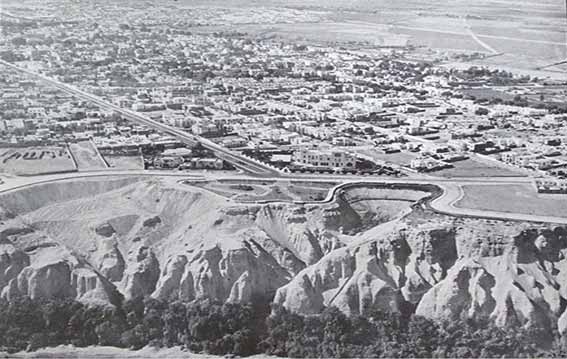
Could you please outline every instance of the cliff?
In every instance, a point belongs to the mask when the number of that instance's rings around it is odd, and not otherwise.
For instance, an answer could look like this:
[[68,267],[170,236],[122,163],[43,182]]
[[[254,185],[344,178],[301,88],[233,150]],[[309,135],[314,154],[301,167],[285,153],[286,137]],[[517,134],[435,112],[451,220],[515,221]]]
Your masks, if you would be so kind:
[[17,296],[75,298],[84,302],[110,304],[138,296],[187,301],[206,297],[226,302],[245,302],[257,297],[269,298],[293,311],[306,314],[318,313],[332,305],[349,314],[363,314],[374,308],[397,311],[414,310],[419,315],[438,320],[450,320],[461,316],[494,320],[498,325],[541,326],[567,334],[567,264],[565,259],[567,229],[557,226],[457,218],[432,213],[420,206],[410,206],[426,196],[425,192],[407,188],[355,188],[344,190],[332,203],[317,205],[282,204],[239,204],[204,190],[165,180],[136,179],[70,181],[40,185],[0,196],[0,294],[9,300]]

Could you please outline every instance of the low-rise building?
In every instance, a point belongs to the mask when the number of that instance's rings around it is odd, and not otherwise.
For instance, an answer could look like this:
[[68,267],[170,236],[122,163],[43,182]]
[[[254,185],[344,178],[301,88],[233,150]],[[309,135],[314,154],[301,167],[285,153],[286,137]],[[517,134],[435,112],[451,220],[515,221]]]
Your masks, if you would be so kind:
[[335,150],[302,149],[294,152],[294,161],[299,164],[303,165],[316,167],[337,168],[353,169],[356,165],[356,156],[353,155],[345,151]]

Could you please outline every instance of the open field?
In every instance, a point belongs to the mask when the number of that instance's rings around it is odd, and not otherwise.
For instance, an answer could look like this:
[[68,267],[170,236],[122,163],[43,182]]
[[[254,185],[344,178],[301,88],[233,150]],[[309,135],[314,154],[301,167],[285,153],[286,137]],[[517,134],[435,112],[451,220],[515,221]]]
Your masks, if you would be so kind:
[[255,184],[242,183],[236,184],[229,184],[220,182],[209,182],[196,185],[201,187],[214,192],[220,195],[227,197],[231,197],[236,195],[251,196],[260,196],[267,192],[269,187]]
[[396,26],[393,27],[393,31],[399,34],[410,38],[409,43],[416,46],[424,46],[435,49],[451,50],[471,52],[486,52],[486,50],[472,38],[472,37],[465,33],[458,33],[440,32],[434,29],[427,29]]
[[424,190],[419,190],[411,188],[403,188],[392,186],[366,186],[362,185],[360,186],[354,186],[343,189],[343,198],[352,203],[374,201],[395,201],[416,202],[425,197],[430,195],[431,193]]
[[484,99],[489,100],[496,99],[500,99],[504,101],[513,100],[514,96],[510,94],[491,88],[487,88],[483,87],[481,88],[470,88],[459,90],[459,91],[468,96],[472,96],[479,100]]
[[538,194],[533,186],[529,185],[516,185],[467,185],[463,186],[464,197],[455,203],[455,207],[504,212],[529,214],[545,216],[563,216],[567,215],[567,195],[558,195]]
[[70,144],[70,150],[74,157],[77,163],[79,170],[89,170],[102,169],[107,168],[106,164],[103,161],[94,145],[89,141],[83,141],[79,142]]
[[260,201],[320,201],[325,199],[330,189],[337,184],[333,182],[324,183],[298,182],[296,183],[287,181],[283,182],[252,180],[239,181],[235,180],[218,180],[220,181],[202,182],[189,182],[188,184],[206,189],[219,195],[239,201],[247,202]]
[[409,36],[392,33],[387,26],[379,24],[372,24],[340,21],[335,22],[292,23],[288,23],[265,25],[247,25],[239,27],[239,30],[262,37],[268,37],[277,36],[284,39],[293,40],[328,43],[337,42],[366,42],[373,45],[382,46],[406,46],[408,43]]
[[107,162],[111,168],[128,169],[144,169],[144,162],[142,156],[136,155],[138,156],[104,156],[104,158]]
[[243,194],[236,197],[236,200],[245,202],[262,201],[293,201],[294,199],[285,188],[284,186],[275,185],[272,186],[263,193],[259,195],[247,194]]
[[0,149],[0,172],[5,172],[18,175],[33,175],[49,173],[76,171],[76,166],[69,152],[65,147],[49,146],[38,147],[12,148],[4,148]]
[[359,150],[360,153],[370,157],[377,161],[382,161],[393,164],[402,166],[409,165],[411,161],[419,156],[419,154],[405,151],[393,153],[384,153],[381,151],[374,149],[366,149],[364,150]]
[[[264,6],[284,6],[288,8],[312,9],[327,11],[327,20],[319,23],[276,24],[269,27],[244,27],[243,31],[263,35],[314,41],[361,42],[378,45],[393,46],[408,44],[458,52],[476,52],[501,55],[474,62],[478,65],[492,65],[500,68],[532,70],[567,58],[567,31],[565,27],[565,2],[558,0],[535,1],[485,0],[473,2],[463,0],[435,1],[347,0],[330,1],[314,0],[273,0],[263,3]],[[565,70],[558,67],[534,75],[555,77],[565,75]],[[246,6],[249,2],[241,0],[231,2]],[[465,65],[473,64],[466,61]]]
[[309,187],[293,185],[288,186],[288,191],[292,194],[296,196],[301,200],[308,201],[315,201],[315,200],[319,201],[325,199],[331,187],[327,187],[309,186]]
[[469,159],[453,163],[453,168],[444,169],[439,171],[432,172],[431,175],[445,177],[511,177],[526,176],[522,171],[506,167],[503,165],[501,166],[496,163],[492,163],[474,158],[469,158]]
[[383,223],[391,220],[398,216],[399,214],[404,213],[410,209],[412,202],[401,200],[367,200],[365,201],[357,202],[351,204],[352,208],[360,214],[363,218],[368,216],[366,213],[372,216],[372,220],[373,224]]

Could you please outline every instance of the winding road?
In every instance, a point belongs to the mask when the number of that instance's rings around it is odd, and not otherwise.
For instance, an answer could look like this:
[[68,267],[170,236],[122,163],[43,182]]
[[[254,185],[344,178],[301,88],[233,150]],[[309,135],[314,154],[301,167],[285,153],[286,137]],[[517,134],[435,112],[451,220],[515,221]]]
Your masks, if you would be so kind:
[[[0,59],[0,64],[40,80],[78,98],[91,102],[103,108],[114,111],[131,121],[145,125],[175,137],[184,143],[194,144],[198,142],[215,153],[220,158],[231,163],[236,167],[246,172],[247,174],[224,176],[225,179],[235,179],[242,180],[261,177],[266,180],[280,181],[284,180],[293,182],[294,180],[320,182],[335,181],[341,183],[330,191],[325,201],[332,201],[340,189],[346,186],[372,184],[393,184],[400,183],[409,184],[436,185],[442,190],[442,194],[430,201],[429,206],[437,212],[456,216],[464,216],[505,220],[529,221],[567,224],[567,218],[516,213],[489,211],[458,207],[455,205],[462,196],[462,184],[482,185],[531,183],[532,179],[528,177],[503,178],[499,177],[469,178],[440,178],[434,177],[412,178],[363,178],[345,175],[321,175],[295,174],[291,177],[284,174],[272,167],[232,151],[205,138],[190,134],[184,131],[153,120],[146,116],[131,110],[123,108],[94,95],[85,92],[75,87],[37,73],[28,70]],[[0,194],[44,183],[59,181],[84,179],[100,177],[133,176],[178,177],[179,181],[189,179],[222,179],[223,175],[212,173],[202,173],[198,175],[176,172],[137,170],[107,170],[76,172],[26,177],[10,177],[0,178]]]
[[[561,217],[505,212],[489,211],[457,207],[456,203],[463,197],[462,185],[471,185],[487,186],[494,185],[513,185],[531,183],[531,177],[495,177],[473,178],[437,178],[433,177],[415,178],[362,178],[354,176],[325,176],[297,175],[294,179],[277,177],[266,177],[261,179],[268,181],[303,182],[322,183],[332,181],[340,183],[331,189],[323,201],[302,201],[302,203],[311,203],[316,204],[332,202],[341,190],[349,186],[357,186],[389,184],[435,185],[441,189],[441,195],[431,200],[428,204],[432,210],[446,215],[492,219],[567,224],[567,218]],[[61,181],[94,179],[132,176],[141,177],[168,178],[176,182],[196,181],[239,180],[244,182],[259,179],[246,174],[237,174],[206,172],[191,173],[167,171],[135,170],[106,170],[75,172],[24,177],[13,176],[9,177],[2,177],[2,183],[0,183],[0,194],[42,184]],[[263,204],[279,202],[290,203],[289,201],[258,201]]]

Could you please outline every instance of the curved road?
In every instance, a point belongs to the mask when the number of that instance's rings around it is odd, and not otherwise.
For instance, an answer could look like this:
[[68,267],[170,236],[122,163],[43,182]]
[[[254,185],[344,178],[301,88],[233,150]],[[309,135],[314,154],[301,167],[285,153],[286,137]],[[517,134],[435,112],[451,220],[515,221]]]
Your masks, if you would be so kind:
[[[278,170],[223,147],[209,140],[152,120],[142,114],[123,108],[77,88],[20,67],[0,59],[0,64],[34,77],[76,97],[92,102],[104,108],[113,110],[129,120],[143,124],[171,135],[186,143],[192,143],[199,142],[205,147],[215,152],[217,156],[254,175],[268,180],[297,179],[312,181],[336,181],[342,183],[331,191],[326,200],[332,200],[339,189],[346,185],[370,183],[398,183],[431,184],[439,186],[444,192],[441,196],[431,201],[430,206],[438,212],[452,215],[514,220],[559,223],[567,223],[567,218],[479,210],[455,207],[455,204],[461,196],[460,185],[465,183],[478,185],[531,183],[531,178],[469,178],[449,179],[430,177],[425,177],[420,179],[400,178],[367,178],[361,179],[354,176],[295,175],[291,176],[284,175]],[[94,172],[78,172],[30,177],[7,177],[0,185],[0,193],[42,183],[71,179],[94,177],[123,176],[174,176],[182,178],[196,178],[186,173],[168,173],[161,171],[140,171],[103,170]],[[198,178],[219,178],[218,174],[210,174],[206,173]],[[233,178],[240,179],[250,178],[241,175]]]
[[[434,211],[447,215],[473,217],[490,219],[524,221],[567,224],[567,218],[516,213],[488,211],[457,207],[455,205],[462,196],[462,185],[468,184],[485,186],[497,184],[522,184],[531,183],[531,179],[526,177],[512,178],[497,177],[487,178],[423,178],[419,179],[413,178],[363,178],[352,176],[312,176],[302,175],[292,179],[288,178],[274,177],[261,179],[268,181],[309,181],[314,183],[334,181],[340,183],[330,190],[325,200],[317,202],[304,201],[301,203],[324,203],[334,200],[339,190],[346,186],[371,184],[402,184],[433,185],[437,186],[442,190],[442,194],[428,203]],[[234,174],[208,172],[196,173],[138,170],[99,170],[101,171],[79,172],[23,177],[3,177],[0,186],[0,194],[40,184],[68,180],[132,176],[143,177],[166,177],[174,179],[178,182],[185,180],[217,180],[221,179],[230,180],[258,180],[258,178],[243,174]]]

